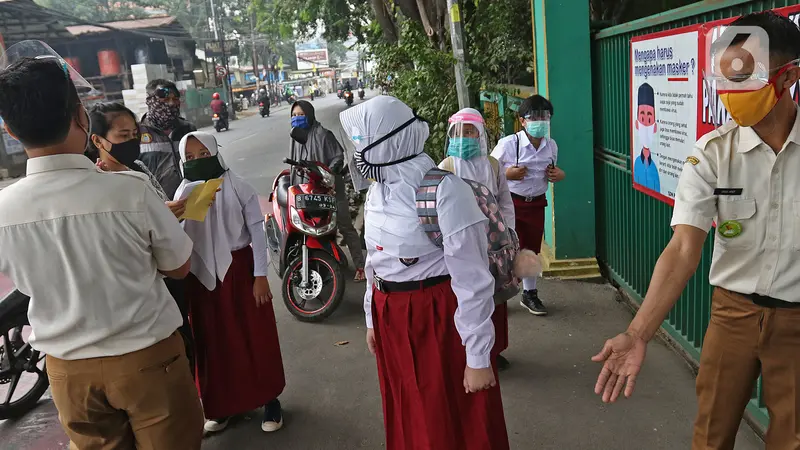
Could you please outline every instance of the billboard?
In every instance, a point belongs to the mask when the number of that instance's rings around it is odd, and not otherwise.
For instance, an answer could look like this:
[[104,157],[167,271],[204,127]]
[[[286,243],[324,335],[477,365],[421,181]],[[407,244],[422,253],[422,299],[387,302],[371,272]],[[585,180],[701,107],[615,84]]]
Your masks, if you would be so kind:
[[329,63],[328,51],[326,42],[320,39],[316,39],[316,40],[295,44],[296,55],[298,67],[298,70],[308,70],[316,68],[327,67]]
[[[690,162],[695,141],[730,120],[730,116],[722,104],[714,82],[704,80],[703,71],[708,65],[711,45],[736,17],[633,37],[630,43],[630,86],[629,129],[633,188],[671,205],[673,204],[679,177],[686,162]],[[800,22],[800,4],[774,10],[796,23]],[[800,98],[800,81],[788,92],[797,103]]]
[[[223,46],[221,41],[212,41],[205,44],[205,56],[209,58],[212,57],[223,57]],[[224,43],[224,57],[239,56],[239,40],[226,40]]]

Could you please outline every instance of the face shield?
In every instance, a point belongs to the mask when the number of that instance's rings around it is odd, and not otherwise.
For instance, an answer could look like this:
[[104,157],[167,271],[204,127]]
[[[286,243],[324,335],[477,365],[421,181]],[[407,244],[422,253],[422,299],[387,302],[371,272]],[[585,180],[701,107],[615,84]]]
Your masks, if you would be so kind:
[[355,190],[360,192],[368,189],[372,182],[363,177],[358,168],[355,161],[356,144],[360,142],[361,137],[355,128],[349,133],[345,133],[341,125],[337,131],[339,142],[343,145],[345,161],[347,164],[352,182]]
[[15,44],[8,48],[4,54],[0,57],[0,70],[5,70],[11,65],[20,60],[27,57],[39,59],[47,59],[51,58],[60,64],[73,82],[80,97],[99,94],[100,93],[72,67],[56,52],[48,45],[42,41],[34,40],[27,40]]
[[446,152],[447,156],[468,160],[481,156],[486,157],[488,154],[488,148],[487,137],[483,117],[475,110],[461,111],[450,118],[446,146]]
[[535,138],[543,138],[549,135],[550,128],[551,112],[544,110],[536,110],[528,113],[521,117],[525,120],[525,131],[531,136]]

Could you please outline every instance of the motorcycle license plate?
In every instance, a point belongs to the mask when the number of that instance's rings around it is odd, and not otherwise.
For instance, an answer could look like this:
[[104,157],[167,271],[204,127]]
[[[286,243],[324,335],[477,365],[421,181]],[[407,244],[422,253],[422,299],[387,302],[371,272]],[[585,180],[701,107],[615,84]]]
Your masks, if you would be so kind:
[[295,202],[298,209],[315,210],[336,211],[336,197],[329,195],[303,194],[296,195]]

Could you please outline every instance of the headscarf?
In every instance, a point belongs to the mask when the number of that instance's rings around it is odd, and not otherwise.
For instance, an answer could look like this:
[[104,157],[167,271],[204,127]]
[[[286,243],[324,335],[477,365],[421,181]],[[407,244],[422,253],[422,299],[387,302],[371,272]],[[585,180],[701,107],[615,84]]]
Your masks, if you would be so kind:
[[474,126],[478,128],[481,152],[480,156],[467,160],[458,157],[452,156],[454,173],[461,178],[475,181],[480,183],[489,188],[493,195],[496,195],[498,190],[498,181],[493,168],[488,158],[488,148],[487,137],[483,118],[479,111],[471,108],[464,108],[449,118],[449,124],[448,137],[455,131],[467,124]]
[[[342,112],[340,116],[342,127],[350,137],[348,144],[355,147],[356,159],[360,169],[369,166],[371,172],[377,176],[377,182],[370,187],[365,206],[365,238],[369,246],[397,258],[415,258],[441,250],[432,243],[421,227],[416,207],[416,192],[426,173],[435,167],[433,160],[423,152],[424,144],[429,135],[428,124],[416,117],[410,107],[392,96],[379,96]],[[475,208],[461,208],[464,212],[454,209],[447,211],[439,209],[439,216],[447,215],[449,223],[461,224],[461,229],[485,219],[475,203]]]
[[[218,150],[218,145],[214,136],[204,132],[191,132],[182,138],[179,145],[179,150],[181,161],[181,174],[183,174],[183,165],[186,161],[186,147],[189,139],[194,138],[200,141],[219,162],[224,169],[223,183],[212,206],[210,207],[204,222],[187,220],[183,222],[184,230],[194,243],[191,259],[191,271],[210,292],[215,289],[217,280],[224,280],[232,261],[231,251],[238,249],[233,247],[242,235],[245,229],[244,206],[257,193],[250,185],[229,170]],[[184,178],[176,192],[175,199],[179,199],[188,181]]]
[[323,127],[321,123],[316,120],[315,110],[313,106],[310,102],[303,100],[299,100],[294,103],[290,109],[290,118],[295,106],[299,106],[305,114],[308,124],[308,136],[306,144],[301,144],[293,139],[291,139],[291,158],[297,160],[309,160],[321,162],[330,167],[343,160],[343,151],[333,135],[330,131]]

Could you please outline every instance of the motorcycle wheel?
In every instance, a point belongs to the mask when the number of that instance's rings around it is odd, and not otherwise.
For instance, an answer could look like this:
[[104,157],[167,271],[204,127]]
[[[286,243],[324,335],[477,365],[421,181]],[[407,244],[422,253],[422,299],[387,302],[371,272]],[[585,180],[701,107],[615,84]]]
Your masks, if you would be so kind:
[[[49,387],[49,382],[44,361],[44,355],[33,351],[29,343],[25,341],[30,330],[27,315],[28,302],[24,302],[18,307],[4,313],[0,318],[0,420],[19,418],[34,408]],[[35,354],[39,355],[36,371],[30,372],[18,368],[20,362],[26,362]],[[17,292],[11,295],[22,295]]]
[[302,259],[298,257],[289,264],[282,279],[282,294],[285,305],[291,314],[297,319],[304,322],[319,322],[330,316],[338,308],[341,303],[345,289],[345,280],[339,263],[329,253],[319,250],[309,250],[309,276],[311,287],[303,290],[298,286],[301,274]]

